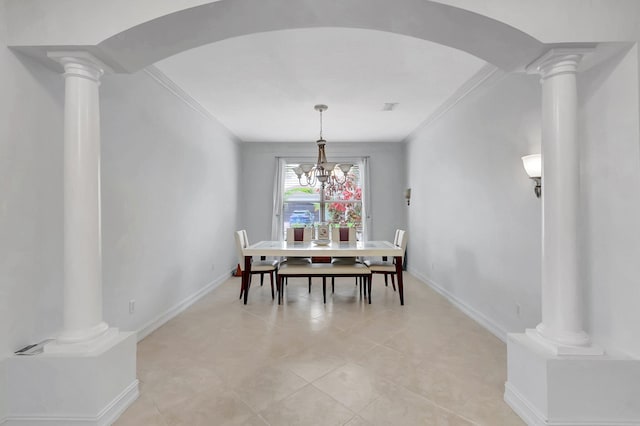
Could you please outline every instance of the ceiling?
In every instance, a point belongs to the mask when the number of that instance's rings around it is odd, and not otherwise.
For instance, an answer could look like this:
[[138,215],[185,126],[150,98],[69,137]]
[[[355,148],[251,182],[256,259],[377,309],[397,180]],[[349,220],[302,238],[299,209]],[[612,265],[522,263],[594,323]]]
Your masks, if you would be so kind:
[[[329,106],[323,117],[323,133],[328,142],[401,142],[483,66],[485,62],[464,52],[415,38],[381,31],[344,28],[316,28],[267,32],[233,38],[186,51],[155,64],[158,69],[197,101],[243,142],[310,142],[319,137],[319,116],[313,106],[322,103]],[[384,103],[399,103],[393,111],[382,111]]]

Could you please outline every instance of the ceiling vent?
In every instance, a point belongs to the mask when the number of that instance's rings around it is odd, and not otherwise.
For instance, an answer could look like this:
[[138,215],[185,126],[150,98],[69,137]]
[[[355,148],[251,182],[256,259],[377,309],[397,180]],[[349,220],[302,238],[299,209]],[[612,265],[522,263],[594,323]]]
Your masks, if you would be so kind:
[[384,103],[382,109],[382,111],[392,111],[396,109],[399,104],[400,103],[394,102],[396,103]]

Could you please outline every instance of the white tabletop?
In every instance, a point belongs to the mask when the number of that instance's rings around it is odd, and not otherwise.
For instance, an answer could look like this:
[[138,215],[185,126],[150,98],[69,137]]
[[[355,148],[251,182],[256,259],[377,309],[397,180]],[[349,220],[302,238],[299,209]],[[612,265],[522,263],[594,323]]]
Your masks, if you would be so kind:
[[288,243],[285,241],[261,241],[247,247],[244,251],[245,256],[298,256],[302,257],[317,256],[340,256],[344,257],[359,256],[404,256],[403,249],[387,241],[372,241],[352,243],[344,242],[332,242],[327,245],[320,245],[313,242],[302,242]]

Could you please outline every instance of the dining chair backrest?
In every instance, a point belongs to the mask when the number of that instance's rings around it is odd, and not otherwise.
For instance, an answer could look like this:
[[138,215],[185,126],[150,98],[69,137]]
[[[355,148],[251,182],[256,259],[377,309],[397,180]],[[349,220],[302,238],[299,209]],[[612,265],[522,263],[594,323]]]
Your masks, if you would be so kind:
[[308,227],[302,228],[287,228],[286,233],[286,239],[287,243],[300,242],[308,242],[312,240],[312,228]]
[[399,237],[402,230],[398,229],[396,229],[393,242],[394,245],[399,245],[400,242]]
[[397,236],[398,242],[394,245],[401,247],[402,249],[403,257],[406,250],[407,244],[408,235],[406,231],[404,230],[398,230],[397,232]]
[[238,256],[238,263],[243,271],[244,269],[244,249],[248,247],[249,243],[247,240],[247,232],[243,229],[239,231],[236,231],[236,249]]
[[345,242],[356,242],[356,229],[353,227],[340,227],[336,228],[332,228],[331,237],[332,241]]
[[247,235],[245,230],[235,231],[235,238],[238,258],[238,262],[242,269],[244,269],[244,249],[246,248],[247,244],[245,237]]

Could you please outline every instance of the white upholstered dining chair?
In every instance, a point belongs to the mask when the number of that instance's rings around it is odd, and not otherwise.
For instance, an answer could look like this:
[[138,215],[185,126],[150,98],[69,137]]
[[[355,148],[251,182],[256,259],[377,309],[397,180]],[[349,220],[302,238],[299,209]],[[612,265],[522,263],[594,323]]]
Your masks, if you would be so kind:
[[[302,228],[299,227],[295,228],[286,228],[286,240],[288,244],[292,244],[296,242],[310,242],[312,239],[312,228],[308,227],[304,227]],[[283,264],[292,265],[310,265],[312,261],[310,257],[288,257],[283,260]],[[311,291],[312,279],[310,275],[308,278],[308,282],[309,294]]]
[[[334,227],[331,231],[331,238],[332,242],[349,243],[355,244],[357,242],[356,231],[356,227],[348,227]],[[356,264],[359,260],[355,257],[333,257],[330,262],[335,265],[347,266]],[[332,277],[332,294],[335,290],[335,278]],[[358,279],[362,280],[362,277],[356,277],[356,286],[358,283]],[[362,281],[361,284],[361,292],[362,290]]]
[[[396,291],[395,283],[396,267],[395,258],[390,259],[382,258],[382,260],[366,260],[365,263],[369,268],[373,274],[384,274],[385,286],[388,286],[388,276],[391,276],[393,290]],[[404,256],[407,244],[407,234],[405,230],[396,229],[395,235],[393,243],[397,246],[402,248],[402,256]]]
[[[275,298],[274,291],[274,274],[277,282],[277,270],[279,263],[277,260],[264,260],[254,261],[252,259],[250,280],[246,285],[250,285],[251,275],[260,274],[260,285],[263,286],[264,274],[269,273],[270,279],[272,298],[273,300]],[[244,252],[245,248],[249,246],[246,230],[235,231],[235,236],[238,258],[238,264],[241,270],[244,274],[245,266],[245,257]],[[240,298],[242,298],[244,289],[241,285]]]
[[[331,237],[332,242],[350,243],[355,244],[357,240],[356,239],[356,228],[352,227],[336,227],[332,228]],[[352,265],[357,261],[356,257],[332,257],[332,263],[336,264],[347,265]]]
[[[286,228],[286,240],[288,244],[292,244],[296,242],[310,242],[312,239],[312,228],[308,227],[302,228]],[[297,263],[311,263],[310,257],[287,257],[286,261],[290,264]]]

